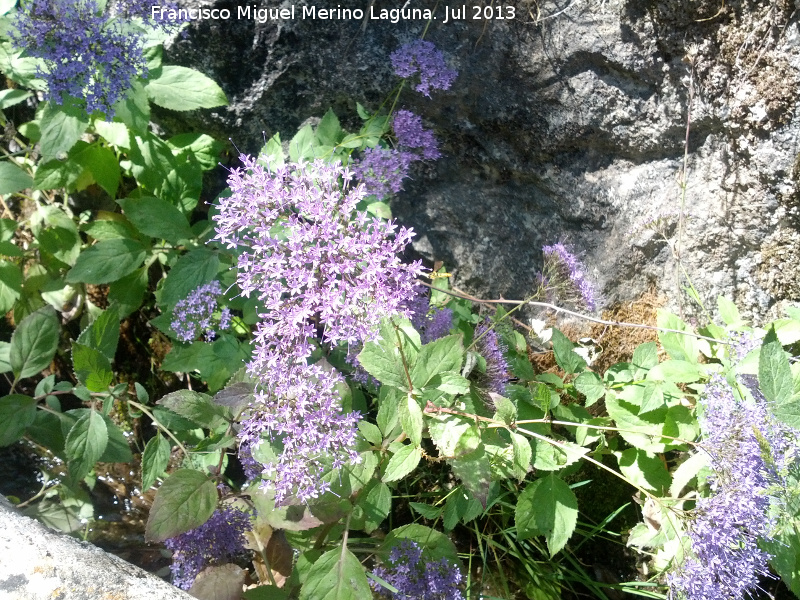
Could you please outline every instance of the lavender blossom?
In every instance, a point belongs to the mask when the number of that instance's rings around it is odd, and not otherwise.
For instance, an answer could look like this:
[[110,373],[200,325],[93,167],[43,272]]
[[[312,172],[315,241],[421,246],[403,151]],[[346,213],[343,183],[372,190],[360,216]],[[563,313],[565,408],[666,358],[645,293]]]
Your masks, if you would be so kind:
[[85,102],[86,112],[102,111],[109,118],[113,116],[113,105],[125,97],[134,78],[147,73],[146,61],[143,54],[144,37],[129,29],[127,19],[105,15],[95,0],[31,0],[23,4],[12,20],[12,26],[9,33],[12,43],[32,56],[43,60],[45,68],[37,68],[36,76],[45,80],[48,86],[47,98],[57,104],[72,101]]
[[[185,342],[192,342],[203,334],[207,342],[213,340],[216,336],[216,332],[212,318],[218,307],[218,302],[223,293],[221,285],[217,280],[194,289],[185,299],[180,301],[175,305],[171,327],[180,341]],[[230,328],[231,316],[229,308],[224,308],[220,317],[218,326],[221,331]]]
[[441,338],[449,334],[450,330],[453,326],[453,312],[450,308],[438,307],[427,317],[422,330],[421,337],[422,344],[426,344]]
[[419,72],[420,82],[414,87],[417,91],[430,98],[430,91],[433,89],[448,90],[457,75],[457,71],[448,68],[443,54],[435,48],[433,43],[422,40],[416,40],[402,46],[389,56],[396,74],[401,77],[408,78]]
[[393,128],[399,147],[420,151],[422,158],[430,160],[434,160],[440,158],[441,154],[438,148],[438,143],[430,130],[426,130],[422,125],[422,118],[407,110],[398,110],[395,114],[393,121]]
[[727,381],[718,375],[713,375],[702,397],[703,414],[700,421],[704,437],[704,448],[711,456],[714,475],[710,480],[711,496],[697,500],[695,515],[688,528],[691,545],[688,559],[667,579],[674,594],[691,600],[738,600],[750,595],[758,588],[759,578],[771,576],[768,567],[769,555],[758,547],[759,540],[768,538],[775,522],[769,515],[771,488],[781,485],[781,471],[788,461],[794,459],[797,433],[772,418],[756,381],[747,382],[753,393],[754,403],[737,400]]
[[250,519],[246,513],[233,507],[224,507],[215,511],[209,520],[201,526],[165,541],[165,546],[174,553],[171,568],[174,585],[188,591],[199,572],[208,566],[230,562],[245,552],[245,543],[244,532],[251,529]]
[[254,356],[247,369],[258,382],[254,401],[246,413],[239,437],[253,448],[268,438],[284,446],[280,456],[265,469],[265,484],[274,486],[277,505],[294,496],[302,503],[321,494],[329,486],[319,478],[324,470],[360,460],[355,449],[357,413],[342,414],[337,387],[343,381],[341,376],[317,363],[309,366],[306,362],[317,345],[356,344],[375,339],[381,318],[393,315],[408,315],[407,300],[413,292],[415,277],[423,271],[420,262],[404,265],[398,257],[414,232],[355,210],[366,194],[363,186],[350,187],[352,172],[338,164],[321,162],[275,166],[270,170],[250,156],[241,156],[245,169],[233,169],[228,181],[233,195],[222,199],[216,221],[217,240],[240,251],[237,279],[245,297],[255,294],[267,308],[256,328]]
[[355,177],[364,183],[366,194],[375,196],[380,199],[402,190],[402,180],[407,177],[410,164],[416,157],[412,153],[382,148],[367,148],[361,158],[353,163],[353,172]]
[[502,396],[505,392],[508,376],[509,366],[504,356],[505,348],[504,344],[500,341],[496,331],[492,327],[488,319],[483,323],[477,326],[474,333],[476,349],[486,361],[486,370],[484,374],[485,385],[488,390]]
[[544,268],[542,273],[538,275],[540,283],[544,284],[546,292],[561,301],[568,301],[581,304],[591,311],[596,309],[596,295],[594,287],[588,277],[585,267],[573,253],[563,243],[558,243],[543,247],[544,259]]
[[374,580],[370,580],[371,587],[383,595],[396,600],[463,600],[463,595],[459,588],[462,578],[459,569],[445,558],[435,561],[427,561],[422,558],[423,552],[419,545],[409,540],[404,540],[398,545],[393,547],[389,555],[389,559],[385,565],[376,567],[372,572],[397,589],[397,593],[390,592]]

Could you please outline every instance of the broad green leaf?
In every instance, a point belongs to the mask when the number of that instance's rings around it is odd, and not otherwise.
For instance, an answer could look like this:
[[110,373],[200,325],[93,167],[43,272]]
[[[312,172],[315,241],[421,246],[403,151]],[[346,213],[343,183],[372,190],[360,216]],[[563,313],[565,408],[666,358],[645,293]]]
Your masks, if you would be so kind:
[[737,327],[744,324],[737,307],[732,301],[723,296],[719,296],[717,299],[717,305],[720,316],[727,325],[731,327]]
[[[488,499],[489,489],[492,479],[492,462],[496,461],[497,457],[489,455],[482,444],[476,450],[459,458],[448,460],[453,473],[481,504],[485,507]],[[513,462],[513,449],[512,457]]]
[[[283,149],[279,132],[272,136],[261,149],[259,161],[267,168],[272,170],[284,166],[285,162]],[[265,156],[268,160],[264,161]]]
[[447,394],[457,395],[460,394],[468,394],[470,390],[470,383],[468,379],[456,373],[446,373],[441,375],[435,375],[428,383],[428,387],[441,391]]
[[[24,101],[32,95],[30,91],[19,89],[6,89],[0,92],[0,110],[3,110]],[[12,0],[4,0],[4,4],[14,6],[15,2]]]
[[193,133],[186,133],[174,136],[167,140],[167,144],[178,154],[185,153],[193,156],[204,170],[209,170],[215,168],[219,161],[219,156],[222,149],[222,144],[207,134]]
[[510,432],[513,450],[514,460],[514,468],[516,473],[517,479],[521,480],[525,478],[531,469],[532,459],[532,448],[528,438],[520,434],[514,432]]
[[595,373],[591,371],[584,371],[578,375],[574,382],[575,387],[580,393],[584,395],[586,399],[585,406],[587,407],[592,405],[605,394],[605,387],[601,378]]
[[314,148],[316,140],[312,129],[310,125],[306,125],[298,131],[289,144],[289,156],[291,162],[298,162],[301,160],[309,160],[314,158]]
[[587,453],[589,449],[568,441],[560,441],[552,443],[539,438],[532,438],[530,441],[533,455],[532,462],[535,469],[543,471],[558,471],[580,460]]
[[65,103],[61,105],[57,105],[49,101],[42,112],[41,123],[41,136],[40,143],[42,155],[46,159],[54,158],[60,153],[68,151],[77,142],[88,127],[89,121],[84,109],[73,104]]
[[389,220],[392,218],[391,208],[386,202],[377,201],[369,204],[366,209],[368,213],[378,217],[382,219]]
[[4,260],[0,260],[0,315],[5,315],[13,306],[16,301],[20,296],[22,289],[22,272],[18,266]]
[[108,443],[108,433],[106,424],[101,414],[94,410],[89,410],[74,424],[66,438],[65,452],[69,461],[70,474],[77,480],[81,480],[86,476],[103,454]]
[[423,422],[423,414],[417,400],[409,393],[404,401],[400,402],[398,414],[404,431],[415,446],[420,446],[422,438]]
[[[380,336],[376,342],[367,342],[358,357],[360,363],[368,373],[386,385],[408,391],[408,377],[406,373],[406,364],[411,368],[419,352],[420,344],[419,334],[411,326],[407,320],[401,320],[395,325],[391,319],[385,319],[381,322],[380,331]],[[404,351],[401,357],[400,347]],[[405,356],[405,366],[403,360]]]
[[90,145],[71,156],[77,164],[81,165],[91,176],[94,181],[114,199],[120,182],[121,174],[118,159],[113,151],[98,142]]
[[142,136],[133,136],[134,143],[128,154],[131,162],[131,171],[136,179],[144,188],[157,195],[166,182],[169,175],[178,169],[178,163],[169,146],[160,138],[149,132]]
[[136,270],[142,263],[146,255],[144,247],[138,242],[128,239],[110,239],[112,240],[101,241],[81,252],[74,266],[67,274],[66,279],[67,283],[87,283],[97,285],[116,281]]
[[224,417],[226,411],[223,407],[213,402],[211,396],[190,390],[179,390],[168,394],[156,403],[165,407],[179,415],[201,425],[205,428],[214,429],[225,422]]
[[103,121],[95,120],[93,125],[98,134],[106,140],[112,145],[125,150],[130,150],[130,132],[124,123]]
[[420,524],[413,523],[396,528],[387,535],[381,547],[381,551],[388,555],[389,551],[404,540],[408,540],[417,543],[423,550],[423,559],[426,563],[438,561],[444,558],[449,562],[456,565],[460,564],[457,550],[450,538],[441,532]]
[[33,188],[37,190],[47,190],[63,188],[67,188],[72,189],[80,177],[83,170],[83,168],[73,160],[63,160],[53,159],[51,160],[43,161],[37,166],[33,182]]
[[666,494],[672,480],[663,461],[656,455],[637,448],[629,448],[621,452],[616,453],[621,473],[632,483],[660,495]]
[[685,361],[684,360],[667,360],[658,364],[649,370],[646,377],[647,381],[662,381],[676,383],[690,383],[698,381],[703,377],[704,371],[702,366],[696,362]]
[[392,456],[388,464],[382,479],[385,482],[389,482],[396,481],[403,478],[414,470],[420,462],[422,454],[420,448],[410,445],[404,445]]
[[634,370],[634,378],[639,379],[645,376],[646,372],[658,364],[657,345],[655,342],[646,342],[636,347],[631,362],[631,366]]
[[452,335],[438,339],[423,346],[411,369],[411,378],[415,388],[424,388],[434,376],[448,373],[459,374],[464,358],[464,351],[461,335]]
[[113,372],[109,360],[98,350],[73,341],[72,349],[73,369],[74,369],[76,378],[92,392],[106,392],[113,379]]
[[480,435],[474,420],[456,415],[437,415],[429,418],[427,422],[430,435],[439,452],[440,457],[451,459],[468,454],[477,449],[480,442]]
[[10,362],[10,342],[0,342],[0,373],[10,372],[12,369]]
[[362,493],[363,500],[358,503],[363,508],[365,517],[365,532],[370,533],[379,527],[389,514],[391,507],[392,500],[391,491],[385,483],[379,481],[375,481],[368,490],[365,495]]
[[48,306],[27,316],[21,321],[11,337],[10,362],[15,377],[19,379],[36,375],[50,364],[57,350],[60,330],[60,325],[53,308]]
[[[686,335],[670,332],[659,332],[658,336],[662,345],[672,359],[696,363],[699,352],[699,346],[696,338],[690,335]],[[660,308],[657,314],[657,324],[659,328],[672,329],[681,331],[692,332],[692,329],[683,321],[673,314]]]
[[116,308],[113,306],[102,312],[78,337],[77,342],[83,345],[98,351],[110,361],[114,359],[120,335],[120,322]]
[[131,132],[142,135],[147,134],[150,121],[150,107],[147,94],[139,80],[133,80],[127,97],[114,105],[115,116],[113,121],[120,121],[125,124]]
[[217,494],[215,483],[204,474],[192,469],[179,469],[167,478],[158,490],[147,521],[145,532],[146,541],[160,542],[200,526],[210,518],[216,508]]
[[700,451],[692,455],[678,466],[672,474],[672,481],[669,491],[669,495],[674,498],[679,498],[685,488],[689,483],[700,471],[704,467],[709,466],[709,457],[705,451]]
[[176,245],[180,239],[190,239],[194,237],[188,222],[185,217],[178,208],[162,200],[152,197],[141,197],[124,199],[118,201],[128,219],[135,225],[138,230],[147,235],[157,239],[164,239]]
[[562,332],[553,327],[551,340],[556,361],[561,368],[568,374],[577,373],[583,371],[587,366],[586,360],[574,351],[574,346]]
[[18,166],[8,161],[2,161],[0,164],[0,195],[10,194],[33,186],[33,178],[26,172]]
[[659,381],[655,381],[647,380],[643,386],[641,404],[639,412],[639,415],[661,408],[665,405],[663,389],[663,382]]
[[199,71],[185,67],[168,65],[151,71],[144,87],[148,97],[153,103],[164,108],[179,111],[185,111],[203,108],[210,108],[228,105],[227,98],[221,88],[211,79]]
[[513,402],[507,398],[491,392],[489,394],[495,409],[494,419],[502,421],[509,427],[517,420],[517,409]]
[[321,144],[329,146],[334,146],[343,138],[343,133],[338,118],[331,108],[329,109],[322,118],[316,130],[316,136]]
[[415,502],[410,502],[409,505],[413,510],[428,520],[435,520],[441,516],[443,509],[441,506],[437,507]]
[[65,264],[70,266],[74,265],[80,253],[81,239],[75,222],[62,210],[55,205],[41,206],[32,217],[31,228],[41,248]]
[[638,415],[639,407],[616,396],[607,392],[605,400],[607,412],[621,430],[620,435],[625,441],[635,447],[652,452],[664,452],[669,443],[667,439],[661,437],[664,427],[667,411],[666,407],[651,411],[643,415]]
[[358,424],[358,429],[365,440],[374,446],[379,446],[383,439],[380,429],[375,425],[362,419]]
[[102,462],[127,463],[131,462],[133,458],[128,441],[121,429],[111,421],[110,417],[103,415],[103,418],[106,424],[108,436],[108,443],[99,461]]
[[372,595],[363,565],[347,548],[335,548],[322,555],[312,566],[300,591],[299,600],[369,600]]
[[758,377],[761,391],[768,402],[772,412],[777,419],[793,428],[800,428],[800,399],[794,396],[794,387],[791,369],[787,356],[777,336],[774,328],[770,328],[761,346],[759,358]]
[[170,445],[158,431],[155,436],[149,440],[145,447],[142,457],[142,490],[147,491],[154,484],[157,478],[163,475],[168,465],[170,454]]
[[537,535],[545,535],[551,558],[564,547],[574,531],[577,521],[577,499],[567,484],[552,473],[528,485],[518,497],[515,515],[518,539],[524,539]]
[[108,298],[109,302],[115,305],[119,313],[119,317],[124,319],[140,307],[149,283],[147,269],[143,267],[132,272],[132,273],[110,284]]
[[0,398],[0,447],[8,446],[21,438],[29,426],[33,424],[36,416],[36,400],[28,396],[18,394],[14,394]]
[[171,269],[161,291],[158,295],[159,305],[164,306],[172,306],[198,287],[212,281],[217,274],[220,264],[219,257],[216,252],[203,248],[189,252],[180,258]]

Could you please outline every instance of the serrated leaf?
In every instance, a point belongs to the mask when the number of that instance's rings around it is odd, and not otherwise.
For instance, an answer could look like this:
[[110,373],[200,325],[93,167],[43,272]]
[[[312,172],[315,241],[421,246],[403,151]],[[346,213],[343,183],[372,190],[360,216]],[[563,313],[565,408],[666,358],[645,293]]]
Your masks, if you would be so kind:
[[108,443],[108,433],[106,423],[98,411],[90,410],[80,417],[70,430],[66,438],[65,450],[69,463],[70,474],[77,480],[83,479],[102,456]]
[[146,253],[144,247],[138,242],[128,239],[112,239],[99,242],[82,252],[78,258],[75,265],[67,274],[66,279],[67,283],[85,283],[97,285],[114,282],[131,273],[139,267],[145,258]]
[[476,450],[457,459],[452,459],[448,461],[451,466],[453,473],[481,504],[485,508],[488,499],[489,487],[491,483],[492,475],[490,464],[490,458],[487,454],[482,444]]
[[363,565],[347,548],[336,548],[322,555],[312,566],[300,591],[299,600],[368,600],[372,595]]
[[314,133],[310,125],[305,125],[295,135],[289,143],[289,156],[291,162],[298,162],[301,160],[309,160],[314,158],[314,148],[316,140]]
[[411,370],[411,377],[414,387],[423,388],[434,376],[446,373],[459,374],[464,357],[464,350],[461,335],[452,335],[438,339],[423,346]]
[[241,413],[253,400],[254,384],[240,381],[231,383],[214,395],[213,402],[217,405],[227,408],[232,418],[237,419]]
[[564,547],[574,531],[577,523],[577,499],[567,484],[553,474],[551,474],[528,485],[518,497],[515,515],[518,539],[524,539],[537,535],[545,535],[551,558]]
[[392,498],[391,492],[384,482],[375,482],[363,497],[364,499],[358,504],[363,508],[365,517],[365,532],[370,533],[379,527],[381,523],[385,520],[391,510]]
[[404,401],[401,401],[399,407],[399,416],[404,431],[415,446],[420,446],[422,437],[423,421],[422,411],[416,399],[409,393]]
[[[0,92],[0,111],[22,102],[33,94],[29,91],[18,89],[6,89]],[[13,8],[15,4],[15,2],[11,0],[4,0],[4,4]],[[8,11],[0,11],[0,13],[4,14]]]
[[101,121],[98,120],[93,123],[93,125],[98,134],[114,146],[126,150],[130,150],[130,134],[128,129],[124,123]]
[[92,392],[106,392],[113,379],[113,371],[109,361],[100,351],[76,342],[72,344],[72,351],[73,367],[76,378]]
[[164,474],[168,464],[170,455],[170,444],[157,432],[155,436],[149,440],[142,455],[142,490],[146,492],[155,482],[157,478]]
[[389,533],[381,546],[382,555],[387,555],[393,547],[405,540],[413,541],[423,549],[423,559],[425,563],[438,561],[444,558],[449,562],[456,565],[460,564],[457,550],[450,538],[441,532],[420,524],[414,523],[396,528]]
[[365,440],[374,446],[380,446],[383,440],[383,437],[379,428],[375,425],[362,419],[358,424],[358,429]]
[[717,299],[717,305],[720,316],[729,327],[737,327],[743,325],[743,321],[736,305],[730,300],[723,296],[719,296]]
[[199,286],[209,283],[216,277],[220,264],[218,253],[202,248],[189,252],[180,258],[171,269],[159,295],[159,304],[163,306],[172,306]]
[[558,364],[567,374],[578,373],[586,369],[587,365],[586,361],[574,351],[574,345],[562,332],[553,327],[551,340],[556,361]]
[[4,260],[0,260],[0,315],[3,315],[9,311],[20,296],[22,289],[22,272],[18,266]]
[[428,383],[428,387],[436,389],[448,394],[456,395],[463,394],[468,394],[470,390],[470,381],[461,375],[454,373],[443,373],[445,374],[435,375]]
[[643,386],[641,404],[639,412],[640,415],[660,408],[665,406],[663,388],[663,382],[659,381],[646,381]]
[[396,481],[403,478],[414,470],[420,462],[422,454],[420,448],[410,445],[404,445],[392,456],[388,464],[381,481],[388,482]]
[[78,343],[98,351],[106,357],[109,361],[113,359],[115,355],[120,333],[119,320],[116,308],[113,306],[102,312],[80,335],[77,340]]
[[[662,345],[672,359],[696,363],[699,352],[699,346],[696,338],[688,335],[670,332],[659,332],[658,336]],[[673,314],[660,308],[657,314],[657,324],[659,328],[672,329],[689,332],[693,332],[691,328],[683,321]]]
[[592,405],[605,394],[605,387],[601,378],[595,373],[591,371],[584,371],[578,375],[574,382],[575,387],[580,393],[584,395],[586,399],[585,406],[588,407]]
[[60,325],[53,308],[48,306],[31,313],[22,320],[12,335],[9,355],[11,367],[16,378],[20,379],[37,374],[49,365],[58,347]]
[[222,89],[210,78],[196,70],[180,66],[167,65],[151,72],[144,86],[148,98],[155,104],[164,108],[179,111],[193,110],[201,108],[210,108],[227,105],[228,101]]
[[30,175],[17,165],[7,161],[2,161],[0,164],[0,195],[11,194],[29,188],[33,186],[33,179]]
[[343,133],[338,118],[331,108],[329,109],[322,118],[316,130],[316,136],[321,144],[329,146],[335,146],[341,138]]
[[495,409],[494,419],[504,422],[507,426],[511,426],[516,421],[517,415],[517,411],[516,407],[512,401],[496,393],[490,392],[489,395],[494,405]]
[[42,155],[47,159],[56,157],[59,153],[68,151],[80,138],[87,128],[89,123],[85,110],[70,103],[65,103],[61,105],[56,105],[52,101],[47,103],[42,113],[41,122],[41,136],[40,143]]
[[662,460],[654,454],[635,448],[629,448],[617,454],[620,470],[625,477],[632,483],[662,496],[669,489],[671,478]]
[[791,368],[786,354],[776,334],[774,327],[771,327],[764,339],[760,351],[759,357],[758,378],[761,391],[768,402],[773,415],[782,422],[794,428],[800,428],[800,399],[794,396],[794,388]]
[[442,458],[456,458],[474,452],[480,443],[480,436],[474,420],[456,415],[438,415],[428,420],[428,427],[430,435]]
[[631,362],[631,366],[634,370],[634,379],[643,378],[647,371],[658,364],[658,351],[656,342],[646,342],[636,347]]
[[588,448],[583,447],[570,441],[549,442],[538,438],[533,438],[530,442],[532,449],[532,462],[535,469],[545,471],[555,471],[563,469],[580,460],[588,452]]
[[151,542],[160,542],[200,526],[208,520],[214,512],[217,502],[217,492],[215,483],[204,474],[192,469],[178,469],[161,486],[157,493],[146,524],[145,539]]
[[36,400],[28,396],[17,394],[13,394],[0,398],[0,447],[8,446],[21,438],[27,428],[34,423],[36,415]]
[[215,404],[209,395],[189,390],[180,390],[167,394],[156,403],[163,406],[177,414],[194,422],[208,429],[214,429],[224,423],[226,411],[222,406]]
[[94,181],[114,199],[120,182],[121,173],[118,159],[113,151],[98,142],[87,146],[76,153],[70,153],[70,158],[83,167],[86,173],[89,173]]
[[140,232],[157,239],[164,239],[176,245],[181,239],[192,239],[194,236],[187,220],[180,210],[171,204],[160,199],[152,197],[140,197],[123,199],[118,201],[128,219]]
[[676,383],[692,383],[700,380],[704,374],[703,367],[696,362],[676,360],[667,360],[658,364],[649,370],[646,377],[647,381],[662,381]]
[[683,490],[695,476],[699,473],[701,469],[709,464],[709,457],[705,452],[701,451],[691,455],[689,458],[679,465],[672,474],[672,481],[669,491],[669,495],[674,498],[679,498]]
[[443,511],[443,507],[438,507],[416,502],[410,502],[409,505],[413,510],[428,520],[434,520],[439,518]]
[[10,372],[12,369],[10,362],[10,342],[0,342],[0,373]]
[[526,437],[511,431],[511,437],[514,459],[514,468],[517,479],[521,480],[526,477],[531,468],[533,454],[531,445]]
[[148,270],[144,267],[132,271],[132,273],[110,284],[109,288],[108,299],[110,303],[114,304],[119,314],[120,319],[128,316],[138,309],[141,305],[149,284]]

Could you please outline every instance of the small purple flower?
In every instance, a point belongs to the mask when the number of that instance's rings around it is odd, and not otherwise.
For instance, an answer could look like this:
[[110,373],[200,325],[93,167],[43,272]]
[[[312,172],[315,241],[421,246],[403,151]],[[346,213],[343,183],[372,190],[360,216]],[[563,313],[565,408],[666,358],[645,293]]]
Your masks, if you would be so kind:
[[364,182],[366,194],[376,196],[379,200],[402,190],[402,180],[407,177],[410,164],[417,157],[411,153],[381,148],[367,148],[360,159],[356,160],[353,164],[353,172],[356,178]]
[[447,336],[453,326],[453,312],[450,308],[437,307],[427,318],[422,330],[421,339],[422,343],[426,344],[441,338]]
[[[194,289],[185,299],[180,301],[175,305],[171,327],[180,341],[185,342],[195,341],[200,335],[204,335],[207,342],[217,337],[212,318],[218,307],[219,298],[224,294],[221,285],[217,280]],[[230,327],[231,317],[230,310],[226,307],[222,311],[219,321],[219,330],[225,330]]]
[[543,247],[544,259],[544,270],[538,275],[539,282],[544,284],[546,292],[553,297],[562,301],[569,301],[581,304],[591,311],[595,310],[597,305],[595,289],[589,278],[585,267],[576,256],[563,243],[558,243]]
[[419,72],[420,82],[414,87],[417,91],[430,98],[430,91],[433,89],[448,90],[457,75],[457,71],[448,68],[443,54],[435,48],[433,43],[423,40],[416,40],[402,46],[391,54],[390,58],[395,72],[399,77],[408,78]]
[[245,552],[245,532],[252,529],[249,516],[241,510],[231,507],[223,507],[215,511],[209,520],[201,526],[165,541],[165,546],[174,553],[171,568],[174,585],[185,590],[189,590],[197,575],[207,566],[226,563],[234,560]]
[[474,333],[476,349],[486,361],[485,384],[488,390],[504,396],[508,379],[509,366],[504,356],[506,348],[504,344],[500,341],[496,331],[491,327],[491,323],[488,319],[476,327]]
[[422,118],[407,110],[398,110],[395,114],[393,121],[393,128],[397,141],[398,145],[402,148],[419,151],[423,159],[434,160],[440,158],[441,154],[438,148],[438,143],[430,130],[426,130],[422,125]]
[[391,592],[374,580],[370,580],[371,587],[382,595],[397,600],[463,600],[463,595],[459,587],[462,577],[459,569],[445,558],[434,561],[423,560],[423,551],[417,543],[409,540],[405,540],[393,547],[385,564],[374,569],[373,573],[397,589],[397,593]]

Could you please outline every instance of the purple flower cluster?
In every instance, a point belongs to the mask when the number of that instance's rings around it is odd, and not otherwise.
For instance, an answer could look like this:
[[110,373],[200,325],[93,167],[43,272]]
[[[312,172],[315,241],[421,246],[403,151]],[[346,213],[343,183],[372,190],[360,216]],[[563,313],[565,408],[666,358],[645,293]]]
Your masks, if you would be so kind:
[[216,222],[217,240],[240,251],[237,280],[244,296],[257,295],[267,308],[256,328],[254,356],[247,369],[258,381],[255,400],[246,413],[239,437],[254,449],[267,435],[282,449],[278,458],[265,469],[265,482],[274,485],[278,505],[294,495],[302,503],[320,494],[329,486],[319,478],[325,469],[360,460],[355,448],[357,413],[342,414],[337,387],[344,379],[321,362],[306,364],[315,347],[341,343],[356,344],[375,339],[382,317],[408,313],[406,302],[413,292],[415,277],[422,272],[421,262],[405,265],[398,256],[413,236],[412,231],[355,210],[366,194],[363,186],[351,186],[352,172],[338,164],[321,162],[275,166],[271,171],[250,156],[241,156],[245,169],[233,169],[229,178],[231,197],[221,199]]
[[797,433],[775,421],[769,414],[765,400],[758,389],[757,382],[750,382],[754,403],[737,400],[727,381],[715,374],[706,387],[702,399],[703,412],[700,421],[704,437],[704,448],[711,456],[714,475],[710,482],[711,496],[697,500],[694,519],[688,525],[691,550],[689,557],[677,571],[669,576],[668,581],[672,591],[691,600],[738,600],[750,595],[758,586],[760,577],[769,576],[768,561],[770,556],[758,547],[758,541],[767,537],[775,524],[769,513],[771,487],[781,483],[781,472],[787,461],[793,459]]
[[208,566],[232,561],[245,552],[245,532],[252,529],[248,515],[241,510],[231,507],[224,507],[215,511],[209,520],[199,527],[164,541],[166,547],[173,552],[171,569],[174,585],[188,591],[199,572]]
[[380,593],[396,600],[462,600],[463,596],[459,587],[462,577],[459,569],[445,558],[435,561],[426,561],[422,559],[423,552],[419,545],[409,540],[404,540],[398,545],[393,547],[389,555],[389,559],[385,566],[374,568],[373,573],[397,589],[398,593],[390,592],[374,580],[370,580],[370,585]]
[[427,289],[419,285],[415,290],[415,296],[410,299],[408,306],[411,323],[420,334],[422,343],[426,344],[448,335],[453,325],[453,310],[442,307],[435,307],[431,312],[429,304]]
[[544,259],[544,267],[539,279],[547,294],[560,301],[567,301],[582,305],[591,311],[595,310],[597,303],[595,289],[588,276],[585,267],[576,256],[562,242],[543,247]]
[[366,194],[382,198],[386,197],[393,193],[398,193],[402,188],[402,180],[407,176],[410,165],[417,158],[413,153],[383,148],[367,148],[360,159],[354,162],[353,167],[354,176],[364,183]]
[[403,148],[417,151],[422,158],[429,160],[434,160],[440,158],[441,154],[438,148],[438,144],[432,132],[422,127],[422,118],[407,110],[398,110],[395,114],[392,124],[398,145]]
[[420,83],[415,86],[416,90],[429,98],[431,89],[448,90],[457,75],[457,71],[448,68],[443,54],[435,48],[433,43],[422,40],[416,40],[402,46],[390,55],[390,59],[396,74],[403,78],[408,78],[419,72]]
[[505,346],[499,338],[488,319],[483,323],[477,326],[474,333],[476,349],[486,361],[485,384],[488,390],[501,395],[505,394],[506,386],[508,379],[509,366],[504,356]]
[[[185,342],[195,341],[200,335],[204,335],[206,341],[210,341],[217,337],[212,318],[218,307],[218,301],[223,292],[221,285],[218,281],[213,281],[195,289],[184,299],[180,301],[175,305],[171,327],[180,341]],[[229,309],[226,307],[222,309],[218,324],[219,330],[225,330],[229,328],[231,323],[231,314]]]
[[[102,111],[109,117],[113,116],[113,104],[124,98],[134,77],[146,74],[146,62],[143,54],[144,38],[128,29],[126,19],[105,15],[95,0],[29,0],[15,16],[10,33],[12,43],[32,56],[43,60],[46,68],[37,70],[37,75],[48,83],[48,98],[57,104],[62,104],[69,98],[85,101],[86,112]],[[134,15],[141,15],[142,10],[136,10]],[[128,0],[127,5],[139,5]]]

